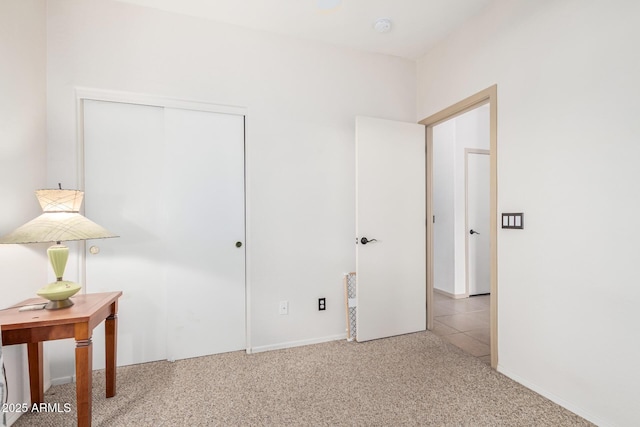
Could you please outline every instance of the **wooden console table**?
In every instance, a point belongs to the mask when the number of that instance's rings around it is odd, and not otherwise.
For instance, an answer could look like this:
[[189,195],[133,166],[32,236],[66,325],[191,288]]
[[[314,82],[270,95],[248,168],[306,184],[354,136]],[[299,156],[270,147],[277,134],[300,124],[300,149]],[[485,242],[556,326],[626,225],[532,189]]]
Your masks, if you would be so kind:
[[27,344],[30,382],[31,404],[44,402],[43,377],[43,341],[69,338],[75,338],[76,344],[75,357],[77,412],[78,427],[91,426],[92,398],[92,337],[93,329],[104,320],[105,324],[106,359],[106,397],[113,397],[116,392],[117,315],[118,299],[123,292],[115,292],[80,295],[72,298],[74,305],[68,308],[56,310],[18,311],[18,307],[47,301],[40,298],[34,298],[26,300],[9,309],[0,312],[0,325],[3,345]]

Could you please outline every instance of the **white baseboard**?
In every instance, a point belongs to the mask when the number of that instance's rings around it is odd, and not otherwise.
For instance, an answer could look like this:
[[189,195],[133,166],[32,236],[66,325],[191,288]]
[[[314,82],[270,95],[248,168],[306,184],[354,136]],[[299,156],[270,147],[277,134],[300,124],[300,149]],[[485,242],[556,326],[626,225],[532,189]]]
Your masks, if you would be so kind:
[[600,419],[582,408],[567,401],[544,389],[536,384],[524,379],[518,375],[511,372],[507,369],[505,369],[498,363],[497,371],[546,398],[563,407],[600,427],[606,427],[612,425]]
[[460,299],[468,297],[468,295],[466,294],[456,294],[450,293],[441,289],[433,288],[433,291],[436,293],[447,296],[448,297],[454,299]]
[[69,376],[52,379],[51,380],[51,384],[52,386],[70,383],[74,383],[76,379],[75,375],[71,376]]
[[250,348],[246,349],[248,354],[263,352],[281,349],[290,348],[333,341],[340,340],[346,340],[346,332],[345,334],[341,334],[330,336],[311,339],[296,341],[287,342],[269,345]]
[[[8,413],[7,416],[6,420],[7,422],[7,427],[11,427],[19,418],[22,414],[23,413],[19,413],[11,412],[13,413]],[[0,421],[1,423],[1,419]]]

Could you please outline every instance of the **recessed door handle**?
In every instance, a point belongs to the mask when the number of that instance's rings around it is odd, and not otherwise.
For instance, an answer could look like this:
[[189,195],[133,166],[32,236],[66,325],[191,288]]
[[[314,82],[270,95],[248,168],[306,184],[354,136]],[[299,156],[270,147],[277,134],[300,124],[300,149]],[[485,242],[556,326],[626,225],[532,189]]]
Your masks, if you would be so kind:
[[471,235],[476,234],[480,234],[480,233],[472,229],[471,228],[470,233]]
[[369,239],[365,237],[362,237],[360,241],[363,245],[366,245],[368,243],[378,241],[375,239]]

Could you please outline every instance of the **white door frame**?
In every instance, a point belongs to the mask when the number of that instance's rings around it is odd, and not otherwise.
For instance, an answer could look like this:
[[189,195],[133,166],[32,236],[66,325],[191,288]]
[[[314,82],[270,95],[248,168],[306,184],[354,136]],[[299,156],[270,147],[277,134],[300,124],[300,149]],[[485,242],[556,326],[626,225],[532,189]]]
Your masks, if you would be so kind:
[[468,154],[475,154],[490,155],[490,150],[471,148],[465,148],[465,294],[467,297],[470,295],[469,280],[469,232],[469,225],[468,221],[469,211],[468,206],[469,202],[468,191]]
[[427,280],[427,326],[429,330],[433,329],[433,208],[433,127],[438,124],[488,103],[490,112],[490,208],[490,264],[491,284],[490,307],[490,338],[491,366],[496,370],[498,362],[498,347],[497,310],[498,294],[497,271],[497,145],[497,85],[494,85],[418,122],[427,126],[427,219]]
[[[245,330],[246,353],[252,353],[250,326],[251,322],[251,299],[250,286],[251,280],[249,276],[250,269],[250,214],[251,210],[249,204],[249,166],[246,154],[248,150],[247,127],[247,108],[236,106],[222,105],[199,101],[174,98],[138,93],[97,89],[91,88],[75,87],[77,156],[77,181],[80,190],[84,191],[85,183],[84,144],[84,100],[90,100],[142,105],[229,114],[240,115],[245,117],[244,140],[244,155],[245,185],[244,191],[245,221]],[[85,242],[79,242],[78,275],[83,293],[86,292],[86,251]]]

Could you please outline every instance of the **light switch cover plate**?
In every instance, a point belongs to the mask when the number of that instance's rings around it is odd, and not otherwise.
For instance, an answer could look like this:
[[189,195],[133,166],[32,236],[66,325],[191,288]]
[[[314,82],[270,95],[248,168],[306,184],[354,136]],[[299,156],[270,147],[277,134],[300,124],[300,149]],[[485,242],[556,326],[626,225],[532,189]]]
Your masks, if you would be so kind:
[[502,213],[502,229],[524,229],[524,213]]

